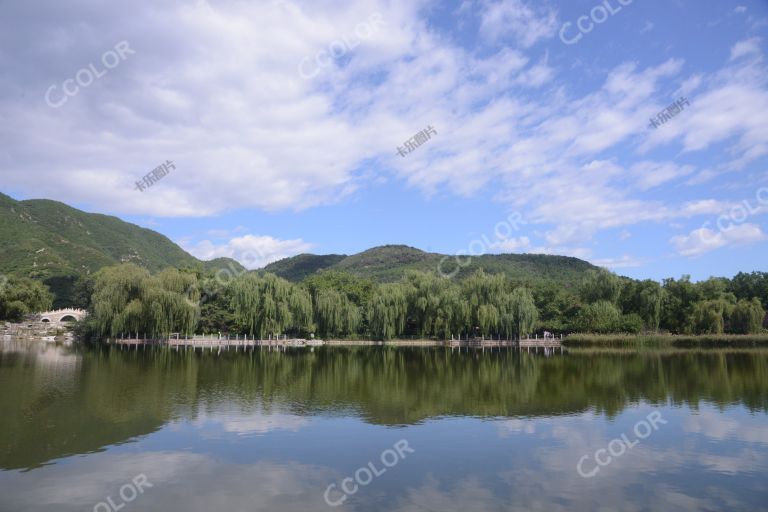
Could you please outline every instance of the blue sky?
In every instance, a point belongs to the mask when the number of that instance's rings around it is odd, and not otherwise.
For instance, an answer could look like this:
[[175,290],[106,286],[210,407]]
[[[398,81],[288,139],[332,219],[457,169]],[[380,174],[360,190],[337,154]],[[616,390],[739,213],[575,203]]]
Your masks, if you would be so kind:
[[[299,0],[136,1],[117,10],[80,0],[32,6],[19,0],[3,4],[0,20],[0,65],[9,72],[0,81],[0,190],[20,199],[42,197],[60,200],[86,210],[112,214],[163,233],[199,257],[231,256],[253,267],[301,252],[351,254],[381,244],[401,243],[440,253],[519,252],[574,255],[632,277],[657,279],[689,273],[696,279],[766,268],[768,193],[768,84],[765,59],[768,37],[768,1],[680,0],[528,1],[520,0],[303,2]],[[134,183],[167,159],[177,168],[141,193]],[[649,119],[683,96],[690,104],[658,129],[649,128]],[[430,125],[438,134],[403,158],[396,153],[405,141]],[[524,221],[517,230],[498,229],[511,215]],[[123,43],[114,68],[105,55]]]

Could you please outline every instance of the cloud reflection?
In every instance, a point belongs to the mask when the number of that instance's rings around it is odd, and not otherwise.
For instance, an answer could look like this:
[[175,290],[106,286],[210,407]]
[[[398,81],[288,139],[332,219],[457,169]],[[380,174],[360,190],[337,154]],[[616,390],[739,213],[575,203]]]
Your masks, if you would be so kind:
[[219,427],[226,432],[244,436],[253,435],[261,435],[276,431],[284,431],[297,432],[310,424],[310,418],[283,412],[267,412],[260,408],[255,411],[219,411],[201,414],[193,424],[199,428]]

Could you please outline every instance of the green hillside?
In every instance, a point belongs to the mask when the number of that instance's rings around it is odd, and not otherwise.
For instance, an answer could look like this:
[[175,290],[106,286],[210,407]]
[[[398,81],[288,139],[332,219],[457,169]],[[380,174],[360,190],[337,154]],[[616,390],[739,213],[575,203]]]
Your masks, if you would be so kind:
[[[222,268],[238,271],[245,269],[235,261],[225,257],[202,263],[163,235],[111,216],[83,212],[59,202],[48,200],[33,200],[17,201],[0,193],[0,273],[39,279],[46,283],[56,295],[55,307],[66,305],[78,277],[91,274],[103,267],[129,261],[155,272],[167,267],[194,268],[210,273]],[[380,282],[396,282],[409,270],[436,273],[438,268],[460,280],[480,269],[493,274],[503,273],[516,280],[550,280],[566,284],[580,281],[585,272],[596,267],[587,262],[574,258],[560,256],[516,254],[484,255],[461,260],[465,265],[457,269],[454,257],[428,252],[402,245],[388,245],[370,249],[355,255],[321,255],[303,254],[268,264],[261,272],[270,272],[296,283],[326,269],[339,271]]]
[[[167,267],[198,267],[211,270],[230,265],[242,270],[239,263],[224,257],[210,262],[201,262],[164,236],[154,231],[123,221],[116,217],[83,212],[59,202],[48,200],[33,200],[17,201],[0,192],[0,272],[39,279],[49,285],[59,299],[67,295],[76,277],[90,274],[105,266],[126,262],[133,262],[154,272]],[[62,305],[61,299],[55,305]]]
[[444,274],[453,276],[458,279],[462,279],[480,269],[493,274],[503,273],[516,280],[548,280],[570,283],[579,282],[586,271],[597,268],[586,261],[571,257],[534,254],[513,254],[485,255],[469,258],[461,257],[462,266],[457,269],[455,257],[434,253],[430,253],[402,245],[388,245],[370,249],[355,255],[347,256],[334,255],[320,256],[306,254],[284,259],[266,266],[264,270],[295,282],[324,269],[346,272],[359,277],[371,279],[381,282],[393,282],[398,280],[409,270],[437,273],[439,266]]
[[263,272],[273,273],[290,281],[297,282],[319,271],[333,266],[348,257],[345,255],[337,255],[333,254],[329,255],[300,254],[296,256],[280,260],[267,265],[263,270]]
[[244,266],[232,258],[221,257],[212,260],[202,261],[203,269],[207,272],[215,274],[218,269],[226,269],[235,273],[245,272],[246,270]]

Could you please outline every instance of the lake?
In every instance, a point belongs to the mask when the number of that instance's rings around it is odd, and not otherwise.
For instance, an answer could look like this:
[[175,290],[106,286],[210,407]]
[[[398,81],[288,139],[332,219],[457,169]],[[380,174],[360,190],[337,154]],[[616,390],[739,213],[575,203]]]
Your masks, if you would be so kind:
[[67,347],[11,340],[0,343],[0,511],[37,511],[335,511],[470,512],[527,510],[768,510],[768,350],[571,350],[542,353],[512,350],[461,351],[442,348],[336,347],[210,352],[163,349],[130,350],[105,347]]

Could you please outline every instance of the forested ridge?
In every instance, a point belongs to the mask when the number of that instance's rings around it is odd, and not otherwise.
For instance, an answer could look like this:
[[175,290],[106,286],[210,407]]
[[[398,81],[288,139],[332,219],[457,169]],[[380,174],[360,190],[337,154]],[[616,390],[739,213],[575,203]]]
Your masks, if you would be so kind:
[[31,278],[43,282],[53,293],[53,307],[73,306],[72,295],[79,293],[75,288],[80,279],[105,267],[125,262],[132,262],[156,273],[167,267],[197,266],[212,273],[221,268],[244,269],[239,263],[228,258],[220,258],[209,261],[198,260],[162,234],[124,221],[113,216],[85,212],[56,201],[40,199],[18,201],[0,192],[0,277]]
[[20,320],[29,314],[55,307],[80,307],[90,310],[85,332],[98,338],[130,333],[163,336],[172,333],[235,333],[266,337],[271,334],[316,335],[324,337],[389,339],[399,337],[445,338],[475,336],[512,338],[546,330],[556,333],[616,333],[665,332],[690,334],[761,333],[768,300],[768,272],[740,273],[732,279],[714,278],[694,284],[689,278],[638,281],[618,276],[577,258],[530,254],[503,254],[456,258],[396,244],[378,247],[352,255],[297,255],[249,272],[237,262],[226,259],[200,262],[162,235],[109,216],[87,213],[54,201],[40,200],[17,201],[0,193],[0,320]]
[[[569,288],[546,280],[515,280],[503,274],[492,274],[479,270],[461,281],[423,272],[409,271],[397,282],[381,283],[336,270],[321,271],[295,283],[268,273],[248,272],[224,276],[195,269],[166,269],[153,275],[149,270],[130,263],[105,268],[77,284],[78,304],[91,312],[81,328],[89,336],[101,338],[132,334],[160,337],[173,333],[234,333],[260,337],[281,334],[327,338],[369,338],[383,340],[401,337],[448,339],[455,337],[478,337],[512,339],[547,330],[554,333],[612,333],[747,334],[763,332],[768,291],[768,272],[740,273],[732,279],[714,278],[695,283],[689,278],[635,281],[601,269],[587,272],[581,282]],[[50,293],[36,280],[14,278],[0,291],[0,318],[13,319],[50,304]]]

